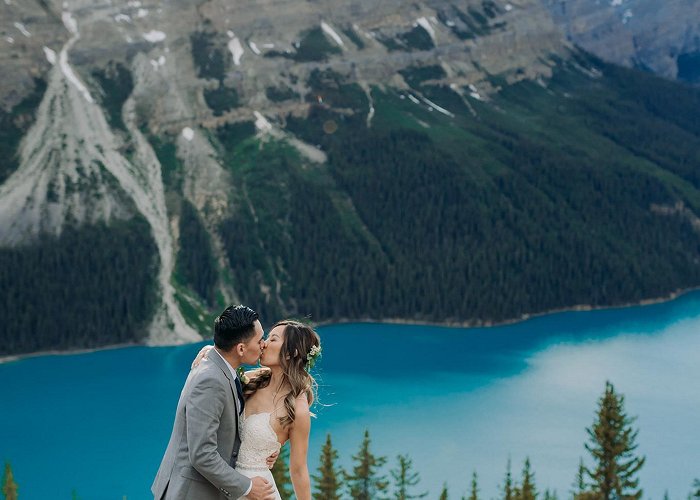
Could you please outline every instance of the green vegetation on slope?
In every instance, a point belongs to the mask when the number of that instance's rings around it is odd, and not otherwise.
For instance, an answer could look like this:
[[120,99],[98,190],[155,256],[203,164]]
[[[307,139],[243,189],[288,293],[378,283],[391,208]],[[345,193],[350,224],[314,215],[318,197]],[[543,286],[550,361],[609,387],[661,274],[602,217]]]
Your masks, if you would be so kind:
[[[558,63],[550,80],[507,85],[502,78],[491,78],[500,89],[488,103],[470,96],[471,89],[452,89],[440,83],[445,71],[438,66],[408,68],[402,73],[411,91],[371,88],[373,114],[368,128],[370,102],[364,89],[331,69],[313,70],[308,81],[311,109],[307,118],[286,117],[287,129],[308,144],[317,145],[329,156],[326,164],[311,163],[282,139],[258,139],[252,122],[224,125],[211,135],[232,181],[229,214],[217,227],[229,266],[217,270],[206,225],[182,195],[183,169],[171,137],[149,137],[162,164],[169,213],[181,215],[175,283],[179,301],[191,323],[199,325],[208,308],[216,305],[216,284],[219,279],[233,287],[239,300],[252,305],[268,318],[309,315],[315,320],[394,318],[436,322],[498,321],[579,304],[600,306],[626,303],[657,297],[700,284],[700,240],[697,215],[700,211],[700,117],[700,91],[632,70],[607,65],[582,53]],[[32,276],[49,247],[42,243],[37,247],[2,251],[8,267],[24,269],[16,280]],[[109,292],[120,304],[132,289],[119,282]],[[74,308],[82,307],[82,297],[66,298]],[[63,328],[58,346],[72,345]],[[69,283],[81,280],[66,272],[59,278]],[[108,339],[114,343],[125,337],[115,334]],[[131,250],[149,253],[143,244]]]
[[46,81],[35,78],[34,88],[21,102],[8,112],[0,109],[0,185],[19,167],[18,148],[21,140],[34,121],[36,110],[40,104],[46,89]]
[[226,112],[238,106],[238,93],[234,88],[230,88],[220,84],[218,88],[214,89],[204,89],[204,98],[207,105],[213,112],[215,116],[221,116]]
[[304,163],[287,150],[251,147],[250,171],[242,170],[248,192],[261,189],[236,208],[236,227],[245,229],[236,246],[239,255],[250,252],[251,258],[231,262],[246,285],[240,293],[247,302],[275,304],[272,314],[311,314],[316,319],[399,317],[427,321],[503,320],[525,314],[582,304],[603,305],[626,303],[659,296],[700,283],[700,238],[687,209],[700,209],[700,194],[694,173],[699,167],[700,127],[696,114],[699,92],[630,70],[620,69],[580,55],[575,63],[561,61],[547,87],[528,81],[504,87],[490,104],[459,95],[447,87],[424,83],[440,73],[429,68],[405,73],[417,92],[455,114],[450,117],[403,97],[397,91],[371,91],[376,112],[370,130],[366,125],[368,102],[362,91],[330,71],[314,73],[309,82],[315,96],[323,96],[323,104],[313,107],[307,119],[288,117],[287,128],[308,143],[320,145],[330,156],[327,167],[313,167],[314,175],[304,175]]
[[320,27],[316,27],[302,33],[300,41],[296,45],[296,52],[267,51],[264,55],[266,57],[281,57],[293,60],[297,62],[322,62],[327,60],[330,55],[341,53],[340,47],[330,42]]
[[152,315],[156,300],[157,250],[145,220],[136,217],[129,221],[115,221],[109,226],[102,224],[77,228],[67,226],[60,237],[44,236],[33,246],[0,249],[0,287],[3,291],[3,299],[0,303],[0,316],[3,320],[3,327],[0,331],[0,355],[60,349],[85,348],[140,340]]
[[179,238],[180,246],[177,255],[177,262],[176,267],[177,273],[183,277],[183,281],[191,287],[201,298],[206,304],[215,305],[215,290],[217,279],[216,263],[213,256],[209,234],[204,227],[195,208],[188,201],[183,199],[180,208]]
[[125,132],[127,131],[122,118],[122,110],[124,103],[132,93],[134,84],[132,76],[129,70],[123,64],[112,62],[104,69],[95,71],[91,74],[99,83],[102,90],[100,94],[103,106],[107,112],[106,116],[110,125]]
[[215,79],[222,82],[225,77],[226,63],[226,58],[224,50],[214,34],[204,31],[196,31],[190,36],[191,50],[192,55],[197,71],[197,77],[205,79]]

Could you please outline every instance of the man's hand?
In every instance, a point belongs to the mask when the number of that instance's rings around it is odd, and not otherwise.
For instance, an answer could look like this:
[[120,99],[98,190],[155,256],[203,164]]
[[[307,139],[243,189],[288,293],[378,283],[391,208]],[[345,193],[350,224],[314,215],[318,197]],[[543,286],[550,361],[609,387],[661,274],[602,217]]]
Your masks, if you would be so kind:
[[257,476],[252,478],[252,488],[246,497],[252,500],[274,500],[275,498],[274,491],[272,485],[266,480],[261,477]]
[[272,469],[276,461],[279,456],[279,452],[275,452],[266,459],[267,468]]

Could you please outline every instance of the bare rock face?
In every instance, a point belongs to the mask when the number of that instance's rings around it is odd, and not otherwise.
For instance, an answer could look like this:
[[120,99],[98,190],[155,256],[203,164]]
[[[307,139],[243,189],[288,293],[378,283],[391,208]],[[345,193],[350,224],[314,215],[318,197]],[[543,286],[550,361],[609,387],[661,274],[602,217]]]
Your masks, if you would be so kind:
[[[99,3],[83,0],[64,2],[24,2],[20,5],[8,0],[10,4],[0,3],[3,14],[2,36],[13,40],[0,53],[0,67],[20,71],[3,71],[0,96],[6,106],[15,104],[32,76],[45,76],[49,68],[43,47],[58,52],[69,35],[60,19],[65,9],[79,22],[81,37],[71,50],[71,63],[80,70],[87,71],[110,60],[133,60],[137,53],[149,58],[154,72],[174,59],[178,72],[168,81],[184,88],[196,87],[188,97],[196,107],[190,112],[200,119],[202,77],[212,79],[194,68],[192,62],[193,43],[218,45],[225,51],[226,82],[242,91],[244,100],[254,105],[266,103],[265,88],[289,80],[323,64],[371,83],[387,83],[397,70],[413,64],[432,64],[439,62],[454,66],[456,75],[476,82],[486,71],[493,74],[519,70],[519,74],[535,75],[548,72],[541,60],[552,54],[563,55],[566,45],[548,13],[537,0],[486,2],[475,0],[460,4],[439,0],[409,3],[402,0],[337,2],[333,1],[313,2],[294,0],[228,2],[212,0],[197,4],[190,2],[119,1]],[[305,35],[319,29],[336,49],[322,60],[295,56]],[[173,126],[184,118],[182,107],[159,107],[161,124]],[[27,38],[13,24],[20,23],[33,33]],[[427,44],[411,46],[411,36]]]
[[34,1],[4,0],[0,3],[0,72],[0,107],[8,109],[20,102],[34,87],[34,79],[44,77],[49,70],[50,65],[44,48],[60,47],[68,40],[69,34],[63,27],[60,16],[45,2]]
[[697,58],[700,53],[700,3],[692,0],[671,0],[660,2],[653,0],[542,0],[557,24],[561,26],[568,40],[608,61],[627,66],[635,66],[648,69],[667,78],[694,81],[697,70],[690,67],[697,64]]

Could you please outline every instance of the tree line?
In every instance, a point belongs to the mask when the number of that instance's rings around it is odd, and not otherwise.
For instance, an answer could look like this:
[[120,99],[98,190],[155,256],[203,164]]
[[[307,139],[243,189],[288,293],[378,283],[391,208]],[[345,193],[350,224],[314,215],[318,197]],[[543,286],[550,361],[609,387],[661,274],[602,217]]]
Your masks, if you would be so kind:
[[[588,466],[581,457],[569,497],[573,500],[640,500],[643,494],[638,475],[647,458],[636,453],[638,429],[633,428],[635,418],[627,415],[624,395],[618,393],[610,382],[606,382],[604,393],[598,400],[595,421],[586,430],[589,439],[584,445],[589,454]],[[314,500],[340,500],[346,498],[357,500],[373,500],[384,499],[403,500],[425,498],[430,494],[420,486],[420,472],[416,471],[408,454],[397,454],[394,466],[386,473],[387,456],[378,456],[372,451],[370,433],[366,429],[359,449],[352,457],[352,465],[348,470],[338,466],[339,453],[333,446],[331,435],[327,434],[320,456],[319,465],[312,477]],[[558,492],[547,489],[540,491],[529,458],[525,458],[520,479],[513,477],[510,458],[499,493],[498,500],[558,500]],[[288,446],[284,446],[272,471],[281,497],[286,500],[294,497],[288,466],[289,456]],[[440,492],[438,499],[460,498],[464,500],[481,500],[477,471],[473,471],[468,486],[468,496],[451,497],[446,482]],[[11,466],[7,461],[2,482],[2,492],[6,500],[18,500],[19,487],[14,478]],[[700,500],[700,479],[695,479],[687,500]]]
[[[603,394],[598,401],[595,421],[586,430],[588,439],[584,446],[589,454],[588,464],[581,458],[568,498],[575,500],[640,500],[644,494],[639,479],[639,472],[647,459],[636,452],[638,430],[633,427],[635,419],[626,415],[624,395],[615,391],[614,386],[607,381]],[[337,500],[348,498],[359,500],[394,499],[399,500],[426,498],[430,493],[420,486],[420,472],[416,471],[408,454],[398,454],[393,465],[386,474],[387,457],[372,453],[370,433],[366,430],[358,451],[352,457],[352,465],[347,470],[337,465],[339,453],[333,446],[331,435],[327,435],[320,454],[319,465],[313,477],[313,500]],[[530,460],[526,457],[519,477],[514,477],[509,458],[498,496],[498,500],[556,500],[560,498],[556,491],[539,487]],[[478,500],[484,498],[480,493],[477,471],[473,471],[469,482],[464,484],[467,495],[451,495],[446,482],[437,497],[441,500],[456,498],[463,500]],[[293,494],[287,468],[287,451],[283,453],[272,471],[283,498],[292,498]],[[687,500],[700,499],[700,479],[695,479]]]

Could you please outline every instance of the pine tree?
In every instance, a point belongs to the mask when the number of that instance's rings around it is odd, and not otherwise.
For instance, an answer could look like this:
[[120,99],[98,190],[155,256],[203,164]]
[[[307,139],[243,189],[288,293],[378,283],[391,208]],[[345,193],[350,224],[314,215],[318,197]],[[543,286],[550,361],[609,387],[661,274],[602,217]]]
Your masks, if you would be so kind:
[[272,469],[272,474],[281,497],[284,498],[291,498],[293,494],[293,490],[288,466],[289,458],[289,448],[287,444],[280,449],[279,456]]
[[696,499],[700,499],[700,479],[695,479],[693,485],[693,491],[691,494],[691,498]]
[[345,477],[349,491],[350,497],[356,500],[375,500],[381,498],[386,492],[388,484],[384,476],[379,476],[379,470],[386,462],[386,457],[378,457],[371,453],[369,432],[365,430],[363,441],[357,454],[352,456],[354,463],[352,474],[345,474]]
[[2,484],[2,491],[4,495],[6,500],[18,500],[18,486],[14,479],[13,474],[10,463],[6,461],[4,474]]
[[574,482],[572,486],[572,495],[574,500],[578,499],[579,495],[583,494],[586,490],[585,477],[586,470],[584,465],[583,458],[580,458],[579,465],[577,470],[577,474]]
[[522,484],[517,490],[517,495],[515,495],[517,500],[536,500],[537,496],[537,493],[534,481],[534,474],[531,470],[531,465],[528,457],[525,461],[522,476]]
[[587,486],[585,480],[587,472],[582,458],[581,457],[579,464],[576,477],[573,485],[572,494],[573,500],[597,500],[597,496],[593,491],[587,490]]
[[440,500],[448,500],[448,494],[447,485],[448,484],[444,483],[439,499]]
[[546,489],[544,495],[544,500],[557,500],[558,496],[557,498],[556,490],[552,491],[551,491],[548,489]]
[[472,477],[471,484],[470,494],[468,500],[478,500],[478,494],[479,490],[478,485],[478,477],[476,471],[473,471]]
[[605,392],[598,402],[597,417],[591,428],[586,429],[591,441],[584,446],[592,455],[596,465],[594,470],[587,469],[587,473],[592,480],[596,494],[603,500],[610,500],[614,498],[622,498],[639,500],[642,496],[642,491],[639,487],[639,479],[635,476],[644,464],[646,458],[635,456],[634,451],[637,447],[636,440],[638,431],[632,429],[631,425],[635,419],[626,416],[624,406],[624,396],[616,394],[613,386],[610,382],[606,382]]
[[413,494],[411,489],[417,485],[420,481],[419,473],[413,471],[413,467],[412,460],[406,455],[397,455],[398,467],[390,472],[394,482],[394,494],[393,498],[397,500],[405,500],[425,497],[428,493]]
[[318,475],[311,475],[315,484],[315,491],[312,496],[316,500],[340,500],[341,496],[340,492],[342,485],[340,479],[342,472],[339,468],[336,468],[336,461],[338,457],[337,451],[333,448],[330,434],[327,434],[326,441],[321,452],[320,463],[318,469]]
[[506,474],[503,487],[503,500],[514,500],[514,491],[511,472],[511,461],[510,457],[508,458]]

